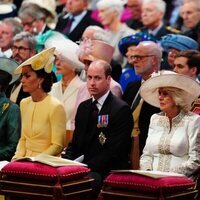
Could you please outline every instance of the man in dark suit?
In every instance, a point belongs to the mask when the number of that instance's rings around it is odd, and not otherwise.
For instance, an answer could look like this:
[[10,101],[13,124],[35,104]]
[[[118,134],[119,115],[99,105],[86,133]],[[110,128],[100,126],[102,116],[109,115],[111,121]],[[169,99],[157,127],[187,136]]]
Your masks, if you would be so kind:
[[[74,159],[80,156],[84,155],[83,163],[86,163],[91,170],[90,176],[95,179],[93,187],[94,191],[94,195],[98,193],[101,187],[103,178],[113,169],[124,169],[128,167],[128,156],[130,151],[131,139],[131,133],[133,126],[133,120],[130,108],[126,103],[111,93],[109,89],[111,78],[111,65],[102,60],[96,60],[91,63],[88,69],[87,76],[87,86],[92,98],[89,99],[81,103],[78,108],[75,119],[75,129],[71,146],[67,149],[65,157],[67,158]],[[96,110],[95,108],[94,102],[96,102]]]
[[141,30],[141,31],[145,32],[145,31],[151,34],[159,40],[163,36],[170,33],[180,33],[180,31],[165,26],[164,22],[164,18],[166,10],[166,2],[162,0],[145,0],[143,1],[142,10],[142,22],[144,26]]
[[135,30],[140,30],[143,26],[141,18],[141,16],[142,10],[141,12],[142,6],[142,0],[127,0],[126,7],[132,12],[132,16],[133,15],[131,19],[127,20],[126,23],[129,27]]
[[[46,8],[45,8],[41,5],[40,1],[35,2],[30,2],[28,3],[24,1],[24,2],[20,8],[18,13],[18,17],[19,17],[23,26],[24,31],[28,32],[35,35],[43,34],[44,33],[51,29],[48,25],[48,21],[50,18],[51,15],[51,21],[53,21],[55,14],[51,13],[54,11],[50,11],[47,9],[51,6],[46,6]],[[49,1],[45,1],[46,3]]]
[[[143,81],[145,81],[150,78],[152,73],[159,71],[162,55],[162,51],[160,47],[155,43],[151,41],[145,41],[139,43],[136,47],[132,55],[132,61],[134,65],[135,70],[137,74],[141,75],[142,80],[136,82],[132,82],[128,84],[123,95],[122,99],[126,101],[131,107],[133,113],[134,123],[134,128],[132,134],[132,147],[135,148],[137,144],[137,149],[132,149],[131,158],[133,168],[139,168],[139,153],[141,156],[145,144],[149,127],[150,119],[151,115],[160,111],[158,108],[152,106],[146,102],[142,100],[139,94],[140,87]],[[139,146],[136,140],[139,136]]]
[[87,27],[91,25],[94,25],[101,26],[101,24],[93,19],[91,17],[91,11],[88,10],[88,7],[90,0],[68,0],[66,3],[66,9],[68,13],[64,15],[59,16],[57,24],[55,30],[56,30],[68,36],[68,38],[75,42],[76,42],[80,40],[85,29]]
[[[165,14],[166,10],[166,2],[163,0],[143,0],[142,9],[142,22],[144,26],[141,30],[142,32],[146,32],[152,35],[158,40],[160,40],[162,36],[164,36],[171,33],[179,33],[181,32],[177,30],[170,27],[165,26],[164,19]],[[161,69],[170,69],[170,68],[167,61],[167,54],[165,51],[163,54],[163,61],[161,64]]]
[[190,37],[195,40],[199,43],[200,43],[200,19],[199,10],[200,2],[198,1],[186,1],[181,5],[180,10],[180,16],[182,17],[183,21],[183,25],[184,25],[186,29],[183,34],[189,37]]

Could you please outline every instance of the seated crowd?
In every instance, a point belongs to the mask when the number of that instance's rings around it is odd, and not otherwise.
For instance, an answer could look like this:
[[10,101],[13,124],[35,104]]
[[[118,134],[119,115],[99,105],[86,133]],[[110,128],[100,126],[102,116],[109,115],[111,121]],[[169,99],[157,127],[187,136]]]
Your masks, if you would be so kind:
[[[17,7],[12,0],[8,5],[12,11],[7,16],[0,13],[0,129],[0,161],[6,160],[10,162],[23,157],[40,155],[41,153],[73,160],[82,157],[81,161],[90,168],[89,177],[93,178],[92,187],[92,199],[96,199],[101,189],[104,180],[113,169],[131,169],[154,170],[181,173],[191,178],[195,178],[200,165],[200,150],[198,149],[200,140],[200,38],[200,0],[181,0],[172,8],[163,0],[129,0],[125,3],[121,0],[99,0],[94,2],[89,0],[66,0],[59,4],[56,0],[39,1],[35,0],[23,0]],[[180,14],[175,16],[174,11],[178,9]]]

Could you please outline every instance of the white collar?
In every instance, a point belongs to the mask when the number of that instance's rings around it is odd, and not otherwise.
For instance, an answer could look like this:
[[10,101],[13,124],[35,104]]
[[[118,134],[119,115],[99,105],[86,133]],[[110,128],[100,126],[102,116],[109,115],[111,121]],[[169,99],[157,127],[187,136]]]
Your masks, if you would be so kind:
[[[100,110],[104,103],[109,94],[110,90],[108,90],[103,96],[98,99],[97,98],[98,103],[97,106],[99,110]],[[95,100],[93,96],[92,98],[93,102]]]

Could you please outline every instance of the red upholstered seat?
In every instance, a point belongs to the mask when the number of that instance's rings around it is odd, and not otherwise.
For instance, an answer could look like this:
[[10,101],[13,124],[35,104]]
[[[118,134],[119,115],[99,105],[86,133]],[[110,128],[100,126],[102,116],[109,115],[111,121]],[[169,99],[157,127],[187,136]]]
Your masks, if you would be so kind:
[[112,174],[107,177],[105,181],[105,184],[114,188],[124,188],[128,190],[132,190],[144,192],[151,192],[159,193],[162,189],[162,192],[167,192],[165,193],[181,191],[190,188],[194,188],[195,184],[195,182],[191,179],[184,177],[169,177],[159,178],[157,179],[140,175],[134,174],[126,174],[122,173],[124,174]]
[[87,175],[90,170],[86,167],[82,166],[71,166],[54,167],[47,165],[35,162],[23,161],[18,161],[16,162],[11,162],[4,166],[1,171],[2,175],[6,175],[12,177],[18,177],[24,179],[25,178],[36,180],[47,180],[53,182],[54,182],[59,179],[58,178],[62,181],[67,181],[77,179]]
[[31,199],[38,199],[42,200],[51,199],[57,200],[72,199],[89,199],[91,190],[91,183],[93,180],[87,177],[90,170],[86,167],[82,166],[71,166],[54,167],[40,163],[36,162],[24,161],[19,161],[15,162],[11,162],[2,168],[1,172],[0,181],[0,189],[1,193],[9,197],[21,197]]
[[195,183],[193,180],[186,177],[167,177],[154,179],[154,178],[149,177],[137,174],[129,173],[115,173],[109,175],[105,180],[101,192],[99,199],[106,200],[134,200],[146,200],[150,199],[159,200],[178,200],[176,199],[183,200],[188,200],[193,199],[197,191],[195,188]]

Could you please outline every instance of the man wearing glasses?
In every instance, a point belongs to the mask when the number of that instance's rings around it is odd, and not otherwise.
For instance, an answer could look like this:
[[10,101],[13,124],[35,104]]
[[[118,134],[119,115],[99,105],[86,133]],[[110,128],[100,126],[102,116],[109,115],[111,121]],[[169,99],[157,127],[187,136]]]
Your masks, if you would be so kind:
[[18,11],[18,16],[20,19],[22,23],[24,31],[26,31],[32,34],[36,35],[44,33],[49,30],[51,29],[47,24],[48,21],[47,21],[49,14],[48,6],[45,10],[40,4],[39,6],[39,1],[37,1],[34,3],[31,1],[29,4],[28,1],[24,1],[24,2],[20,8],[19,13]]
[[36,42],[35,38],[31,33],[27,32],[22,32],[18,34],[13,38],[13,44],[11,48],[12,50],[12,58],[18,62],[20,64],[29,58],[36,54]]
[[[12,52],[12,58],[20,64],[29,58],[35,55],[36,53],[35,46],[36,48],[36,42],[35,38],[31,33],[27,32],[22,32],[18,34],[13,38],[13,44],[11,48]],[[30,95],[29,94],[25,92],[23,92],[21,85],[21,78],[20,78],[8,87],[6,91],[6,94],[11,100],[19,105],[21,99],[26,97]]]
[[126,88],[122,98],[130,105],[132,110],[134,121],[134,127],[132,133],[132,146],[133,147],[131,154],[131,162],[133,168],[137,169],[139,165],[139,157],[142,153],[147,137],[150,120],[151,115],[160,111],[159,109],[150,105],[142,100],[139,94],[140,87],[143,82],[150,78],[153,72],[157,72],[160,68],[162,57],[162,51],[160,47],[155,43],[151,41],[145,41],[139,43],[134,50],[130,58],[131,59],[137,74],[141,75],[142,80],[137,81],[129,83]]

